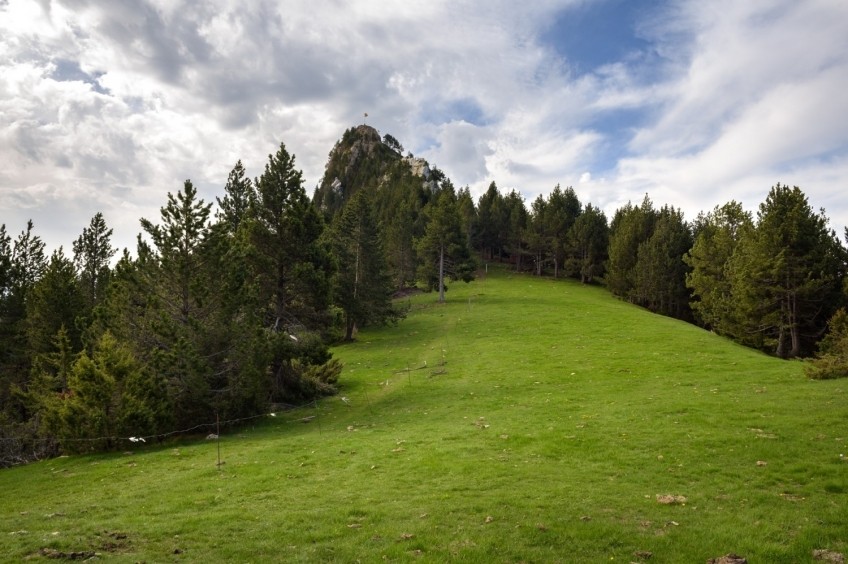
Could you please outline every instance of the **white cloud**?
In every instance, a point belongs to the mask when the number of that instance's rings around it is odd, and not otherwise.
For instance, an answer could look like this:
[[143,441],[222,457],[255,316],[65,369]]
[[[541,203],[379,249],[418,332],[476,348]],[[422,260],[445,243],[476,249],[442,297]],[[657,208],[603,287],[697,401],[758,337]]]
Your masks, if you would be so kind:
[[692,3],[688,18],[694,25],[692,56],[687,72],[667,86],[677,94],[666,101],[659,118],[634,135],[630,148],[634,155],[618,162],[616,182],[626,189],[619,198],[640,191],[649,191],[655,202],[665,202],[684,208],[689,217],[735,198],[744,202],[752,211],[776,182],[801,186],[815,208],[826,204],[835,226],[847,225],[845,205],[835,196],[844,190],[844,172],[848,155],[848,99],[843,94],[848,86],[848,38],[841,26],[848,16],[848,6],[840,2],[821,2],[770,4],[726,2],[720,5]]
[[[120,245],[133,246],[140,216],[156,220],[167,191],[175,191],[190,177],[208,202],[218,195],[234,162],[241,158],[251,176],[257,175],[282,140],[296,156],[310,192],[321,178],[328,153],[341,134],[369,113],[368,122],[443,169],[458,186],[470,185],[476,196],[494,179],[502,189],[520,188],[528,201],[560,184],[577,186],[579,198],[608,210],[649,193],[655,203],[681,206],[689,217],[736,197],[753,209],[775,182],[801,185],[815,206],[824,205],[836,224],[847,224],[846,205],[839,197],[848,162],[848,34],[844,34],[848,5],[838,0],[758,3],[681,1],[669,4],[660,16],[639,24],[651,50],[579,75],[541,37],[552,19],[583,0],[523,3],[462,1],[379,3],[337,3],[206,0],[201,2],[56,0],[39,4],[21,0],[0,5],[0,163],[0,205],[7,228],[15,233],[30,216],[50,246],[69,245],[96,211],[103,211]],[[70,81],[56,73],[60,61],[79,66],[79,78]],[[616,123],[623,111],[631,121]]]

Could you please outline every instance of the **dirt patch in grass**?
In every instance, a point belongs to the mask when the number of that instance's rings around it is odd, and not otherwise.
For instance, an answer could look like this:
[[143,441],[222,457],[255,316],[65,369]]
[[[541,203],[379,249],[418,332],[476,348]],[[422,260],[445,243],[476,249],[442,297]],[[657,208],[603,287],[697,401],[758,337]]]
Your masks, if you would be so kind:
[[103,531],[102,533],[98,534],[99,542],[99,546],[102,551],[115,553],[116,552],[122,552],[127,550],[131,547],[131,543],[126,533],[120,532]]
[[707,560],[708,564],[747,564],[747,559],[732,553],[722,556]]
[[90,544],[97,545],[97,550],[92,549],[64,551],[46,547],[41,548],[32,556],[39,556],[45,558],[59,560],[75,560],[84,561],[100,557],[105,553],[116,553],[125,551],[130,548],[131,544],[126,533],[116,532],[104,531],[97,534],[97,540]]
[[87,560],[96,557],[97,553],[94,551],[76,551],[66,552],[48,548],[41,548],[36,555],[51,559],[72,560]]
[[657,494],[656,499],[659,504],[666,505],[684,504],[687,502],[687,498],[685,496],[679,495],[663,494],[665,495]]
[[841,564],[845,562],[845,556],[841,553],[835,552],[824,549],[819,549],[813,551],[812,555],[814,560],[834,563]]

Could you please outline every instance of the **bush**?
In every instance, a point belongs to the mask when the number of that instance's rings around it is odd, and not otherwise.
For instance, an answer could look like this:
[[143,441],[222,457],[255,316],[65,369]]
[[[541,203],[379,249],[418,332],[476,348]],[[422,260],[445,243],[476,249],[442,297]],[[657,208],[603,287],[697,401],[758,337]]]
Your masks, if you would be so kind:
[[848,377],[848,313],[844,308],[840,308],[828,322],[828,332],[819,345],[820,354],[805,367],[805,372],[809,378],[818,380],[842,378]]

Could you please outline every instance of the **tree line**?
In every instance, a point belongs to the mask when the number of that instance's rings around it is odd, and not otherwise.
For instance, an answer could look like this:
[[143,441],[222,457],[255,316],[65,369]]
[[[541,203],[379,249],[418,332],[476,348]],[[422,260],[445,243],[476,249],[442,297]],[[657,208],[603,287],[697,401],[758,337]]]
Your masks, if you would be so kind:
[[480,262],[501,262],[539,276],[570,277],[587,284],[604,284],[614,295],[655,312],[691,321],[739,342],[785,358],[820,354],[810,373],[813,377],[848,376],[848,317],[844,309],[848,252],[830,228],[823,211],[814,212],[799,187],[773,186],[755,217],[733,201],[689,221],[674,207],[656,208],[649,198],[617,209],[610,222],[600,208],[582,203],[573,189],[559,187],[527,204],[517,189],[502,194],[494,181],[475,203],[468,187],[457,189],[438,167],[416,175],[398,140],[363,126],[348,130],[332,151],[323,180],[310,199],[302,175],[284,144],[268,160],[261,175],[250,180],[240,160],[233,168],[215,205],[200,198],[191,180],[167,197],[158,218],[141,218],[135,253],[114,249],[105,216],[97,212],[66,253],[62,247],[48,257],[31,221],[14,239],[0,226],[0,440],[0,464],[10,464],[65,452],[116,448],[113,437],[155,436],[219,418],[232,419],[263,413],[276,405],[297,405],[334,392],[341,367],[328,350],[333,342],[353,339],[360,327],[396,322],[405,314],[397,295],[415,288],[435,291],[444,302],[449,281],[471,281]]
[[302,174],[283,144],[269,159],[262,174],[251,181],[240,161],[234,166],[213,214],[213,203],[202,200],[190,179],[168,197],[157,218],[142,218],[135,254],[117,255],[103,214],[97,213],[73,245],[70,257],[62,247],[48,257],[31,221],[15,239],[0,228],[0,440],[0,459],[4,465],[63,452],[116,448],[112,437],[153,436],[216,419],[232,419],[266,412],[273,404],[294,405],[333,392],[342,366],[330,356],[329,343],[353,336],[359,326],[394,322],[405,313],[391,301],[394,289],[369,193],[361,192],[330,225],[304,191]]

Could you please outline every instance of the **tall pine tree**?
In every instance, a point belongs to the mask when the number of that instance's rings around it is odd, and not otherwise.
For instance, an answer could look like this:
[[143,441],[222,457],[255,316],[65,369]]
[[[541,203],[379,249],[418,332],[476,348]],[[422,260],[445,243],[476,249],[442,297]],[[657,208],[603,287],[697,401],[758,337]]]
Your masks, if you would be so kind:
[[381,324],[398,319],[398,313],[391,301],[393,286],[386,264],[379,231],[369,193],[365,190],[359,190],[345,206],[333,226],[330,236],[332,247],[338,266],[334,279],[334,301],[345,313],[345,340],[352,340],[356,329],[371,324]]
[[427,283],[429,287],[437,289],[439,293],[439,302],[445,302],[446,279],[469,281],[473,279],[474,265],[467,242],[467,238],[462,228],[462,222],[457,205],[456,193],[449,182],[443,185],[435,200],[425,208],[425,214],[428,220],[424,235],[416,241],[416,247],[420,258],[419,277]]

